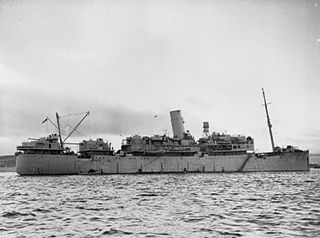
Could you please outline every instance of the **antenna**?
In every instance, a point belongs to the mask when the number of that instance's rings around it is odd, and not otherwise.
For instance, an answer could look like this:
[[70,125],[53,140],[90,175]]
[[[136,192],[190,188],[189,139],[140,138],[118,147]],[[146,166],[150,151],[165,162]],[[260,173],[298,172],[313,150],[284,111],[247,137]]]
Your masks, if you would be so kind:
[[271,140],[272,149],[273,153],[275,151],[274,140],[273,141],[272,127],[269,116],[267,105],[265,95],[263,87],[262,89],[264,101],[264,104],[266,113],[268,126]]
[[61,131],[60,127],[59,116],[57,112],[56,114],[57,124],[59,135],[59,137],[62,150],[63,148],[63,143],[61,135]]

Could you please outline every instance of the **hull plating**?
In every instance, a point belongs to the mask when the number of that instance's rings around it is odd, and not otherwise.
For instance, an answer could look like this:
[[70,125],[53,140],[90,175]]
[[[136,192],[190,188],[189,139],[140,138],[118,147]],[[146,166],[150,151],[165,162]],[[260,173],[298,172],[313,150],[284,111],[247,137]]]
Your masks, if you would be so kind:
[[161,156],[157,157],[153,156],[148,157],[138,156],[127,156],[123,157],[117,156],[95,156],[90,159],[80,159],[73,155],[50,155],[20,154],[17,158],[16,170],[19,175],[62,175],[67,174],[71,175],[80,174],[125,174],[148,173],[172,173],[195,172],[247,172],[270,171],[309,171],[309,153],[307,152],[293,152],[283,153],[279,155],[270,155],[258,157],[252,154],[237,155],[205,156],[201,157],[197,156]]

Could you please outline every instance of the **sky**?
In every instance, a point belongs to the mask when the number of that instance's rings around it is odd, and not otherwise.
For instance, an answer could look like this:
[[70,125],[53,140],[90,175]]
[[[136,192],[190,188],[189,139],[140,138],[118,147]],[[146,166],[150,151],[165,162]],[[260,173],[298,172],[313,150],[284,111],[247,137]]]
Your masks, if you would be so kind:
[[[172,135],[169,111],[180,109],[185,122],[184,126],[197,138],[202,137],[202,121],[210,122],[210,131],[226,132],[232,134],[250,135],[254,138],[256,151],[270,151],[271,147],[264,108],[261,88],[265,89],[274,136],[275,144],[280,146],[293,145],[303,149],[309,149],[311,153],[320,153],[320,1],[284,0],[265,1],[259,0],[193,1],[189,0],[153,1],[106,0],[8,1],[0,0],[0,155],[15,153],[17,145],[29,138],[41,137],[56,132],[50,124],[41,123],[46,116],[54,120],[56,111],[61,115],[76,114],[90,110],[90,116],[86,118],[69,141],[76,142],[85,139],[101,137],[112,142],[115,148],[119,148],[123,138],[136,134],[145,135],[163,134]],[[71,130],[67,125],[75,126],[84,114],[63,118],[63,137]]]

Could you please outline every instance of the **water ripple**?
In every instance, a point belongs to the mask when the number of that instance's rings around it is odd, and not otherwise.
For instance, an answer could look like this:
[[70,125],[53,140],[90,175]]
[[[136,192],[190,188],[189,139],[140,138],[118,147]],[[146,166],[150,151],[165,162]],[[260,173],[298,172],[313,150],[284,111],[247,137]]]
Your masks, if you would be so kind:
[[1,206],[0,219],[0,232],[2,237],[103,237],[107,236],[130,237],[271,237],[320,237],[320,170],[313,170],[309,172],[285,173],[245,173],[223,174],[176,174],[152,175],[75,176],[20,177],[13,173],[0,173],[0,202]]

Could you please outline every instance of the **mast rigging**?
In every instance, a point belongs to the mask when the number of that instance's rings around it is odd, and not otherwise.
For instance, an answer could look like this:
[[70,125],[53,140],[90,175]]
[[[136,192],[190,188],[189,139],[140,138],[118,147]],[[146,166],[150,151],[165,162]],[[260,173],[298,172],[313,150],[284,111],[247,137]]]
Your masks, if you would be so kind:
[[75,127],[74,129],[73,127],[73,129],[67,136],[63,141],[63,143],[67,140],[78,127],[82,122],[90,113],[89,111],[87,112],[86,113],[84,117],[83,117]]

